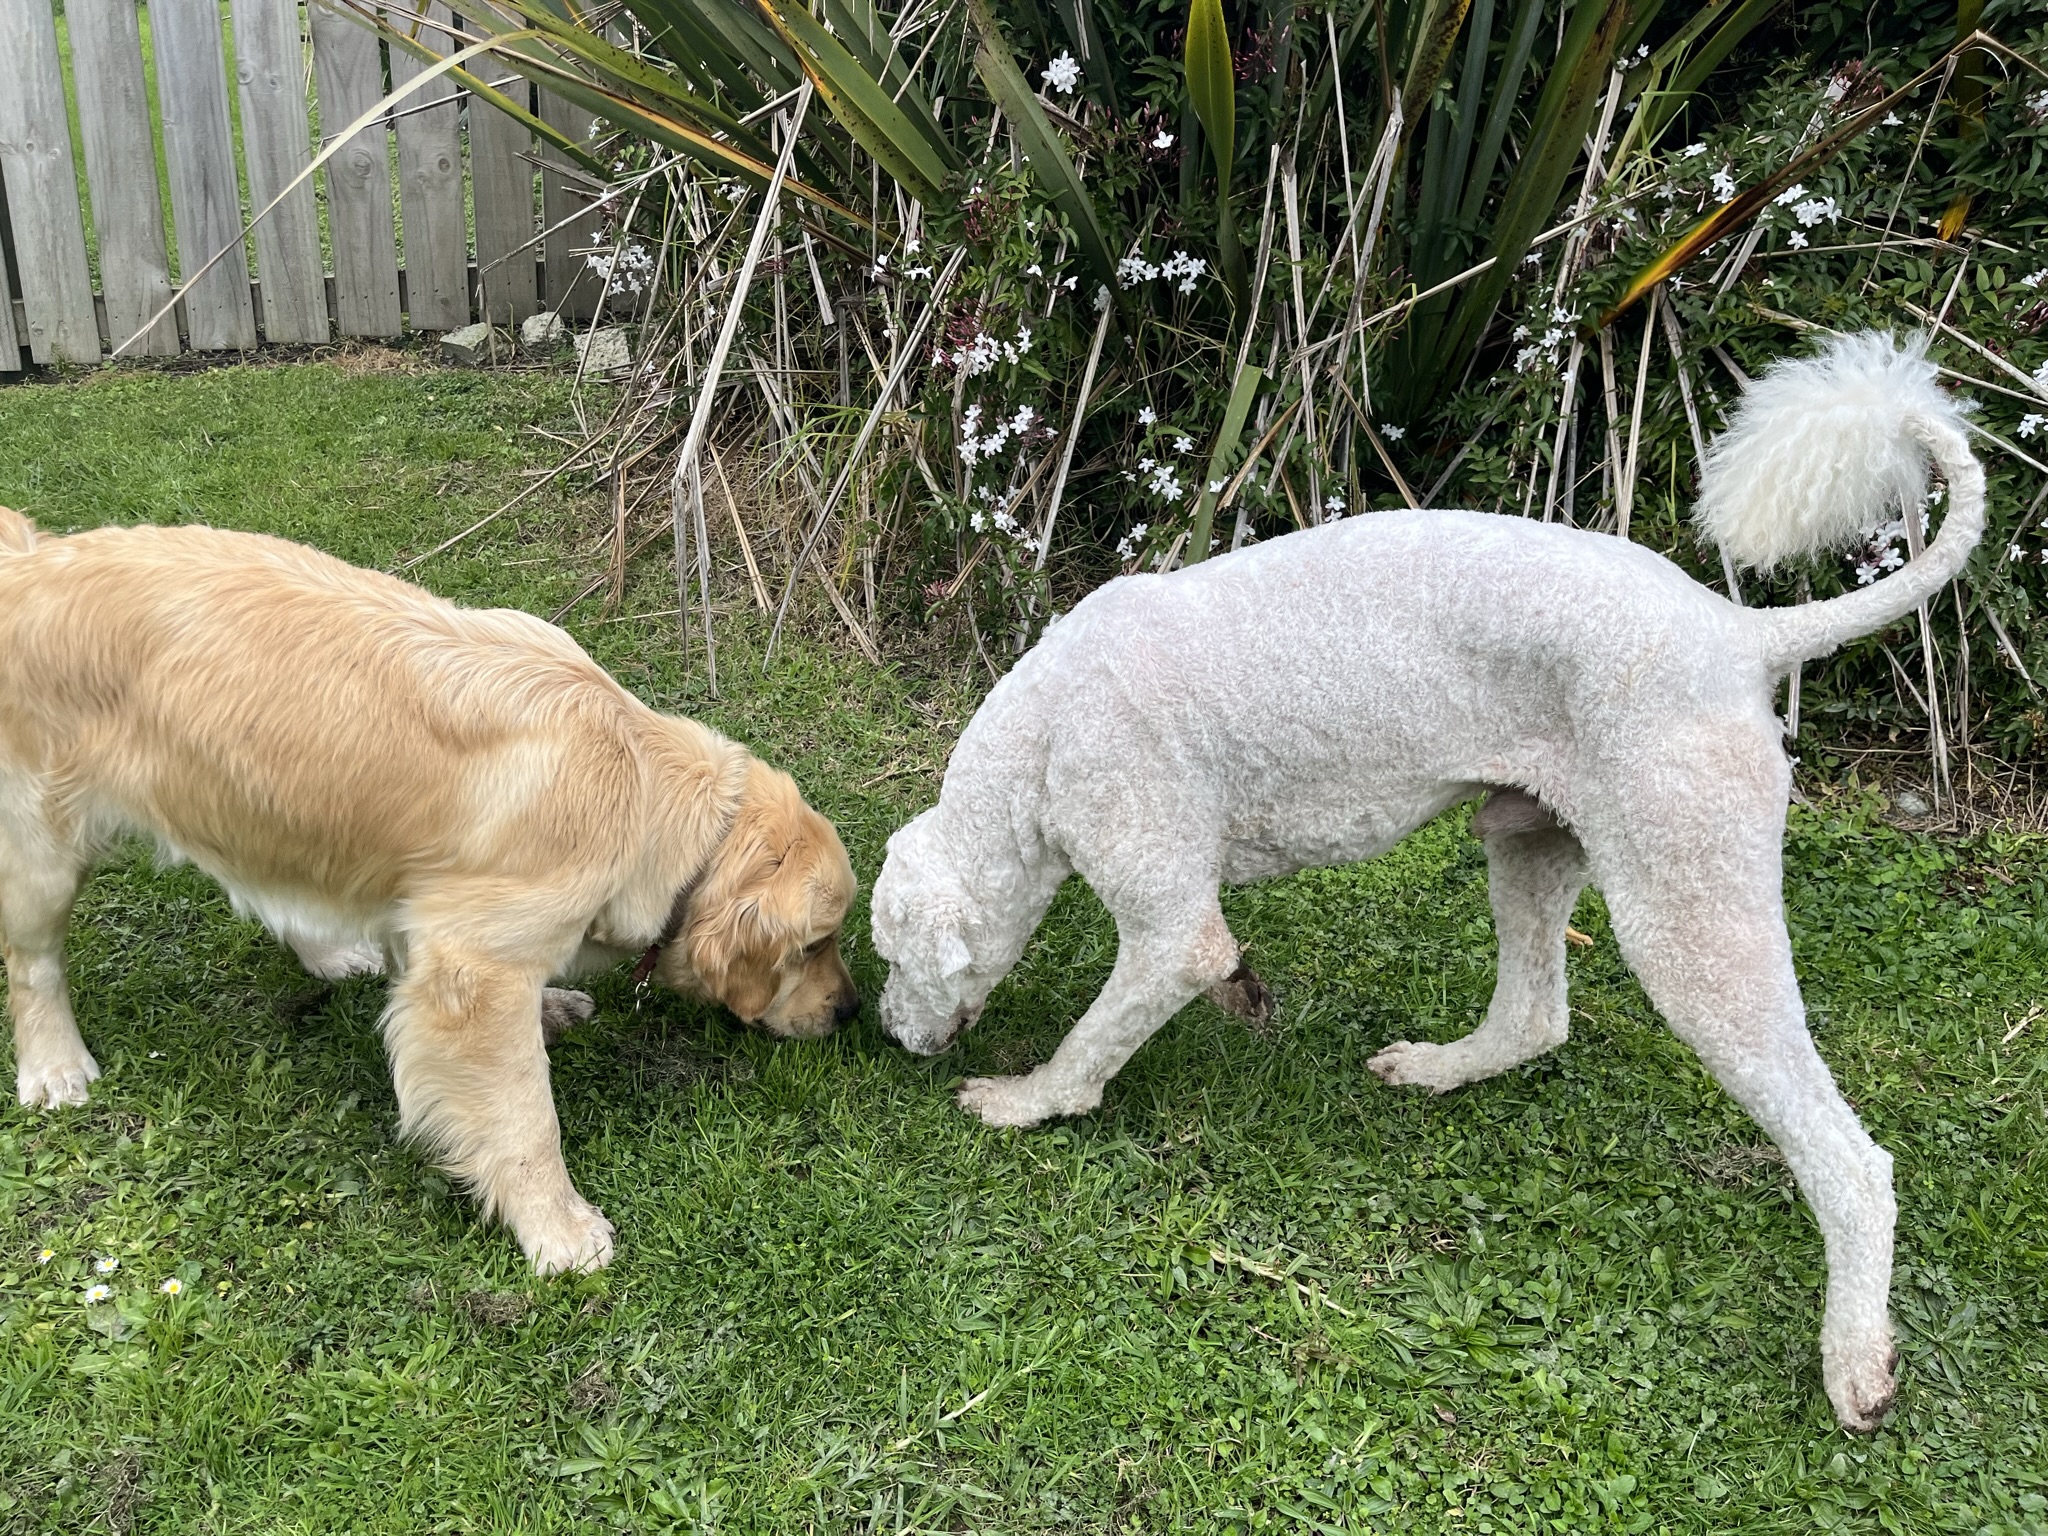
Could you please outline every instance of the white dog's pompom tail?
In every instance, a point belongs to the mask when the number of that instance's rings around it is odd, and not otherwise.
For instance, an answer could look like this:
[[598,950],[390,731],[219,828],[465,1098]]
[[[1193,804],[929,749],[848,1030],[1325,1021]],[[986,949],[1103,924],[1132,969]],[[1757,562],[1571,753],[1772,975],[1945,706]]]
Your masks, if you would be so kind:
[[12,554],[26,554],[32,552],[36,544],[36,531],[32,522],[21,514],[0,505],[0,556]]
[[1889,334],[1872,332],[1831,338],[1814,357],[1781,361],[1748,385],[1728,429],[1706,451],[1696,518],[1704,534],[1737,563],[1762,571],[1819,553],[1851,547],[1902,516],[1918,516],[1924,504],[1930,457],[1949,481],[1950,504],[1938,538],[1922,555],[1889,578],[1828,602],[1756,615],[1767,631],[1766,655],[1778,668],[1830,650],[1911,610],[1960,572],[1984,527],[1983,475],[1964,434],[1964,407],[1939,387],[1922,337],[1899,346]]
[[1824,551],[1849,547],[1898,515],[1902,505],[1919,506],[1927,485],[1928,453],[1911,418],[1957,420],[1957,408],[1939,388],[1921,339],[1899,348],[1888,334],[1866,333],[1833,338],[1813,357],[1782,360],[1747,385],[1729,427],[1706,450],[1696,517],[1704,533],[1736,562],[1761,571]]

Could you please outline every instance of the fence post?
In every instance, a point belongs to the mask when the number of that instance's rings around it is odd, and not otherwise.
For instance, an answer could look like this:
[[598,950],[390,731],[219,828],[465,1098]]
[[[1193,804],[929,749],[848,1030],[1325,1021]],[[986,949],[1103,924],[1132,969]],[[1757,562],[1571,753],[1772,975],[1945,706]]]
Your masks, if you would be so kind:
[[0,59],[8,81],[0,93],[0,178],[4,178],[27,324],[26,344],[34,362],[98,362],[102,350],[95,312],[56,36],[54,13],[49,0],[0,0]]
[[[468,246],[458,104],[453,101],[455,87],[444,77],[424,85],[407,100],[407,109],[396,124],[402,205],[407,320],[414,331],[450,331],[469,325],[471,312],[467,278]],[[436,0],[419,8],[424,17],[415,36],[438,51],[454,51],[456,41],[436,28],[450,25],[449,7]],[[388,48],[394,88],[414,79],[426,66],[405,48],[393,42]],[[414,25],[408,15],[394,10],[386,16],[395,27]]]
[[[543,150],[544,169],[542,175],[546,306],[568,320],[585,320],[592,316],[603,284],[588,264],[588,253],[599,243],[600,219],[589,207],[593,195],[585,184],[585,173],[558,150],[549,146]],[[539,93],[541,119],[573,140],[588,141],[594,121],[592,114],[543,88]],[[546,168],[560,164],[564,170]]]
[[152,35],[181,276],[186,280],[219,251],[227,254],[185,293],[186,329],[194,350],[251,348],[257,341],[242,232],[241,201],[229,119],[225,61],[217,0],[151,0]]
[[[136,5],[130,0],[70,0],[67,9],[82,147],[87,167],[107,322],[112,345],[121,346],[166,306],[172,291],[141,55]],[[174,355],[181,349],[174,315],[166,312],[130,352],[156,356]]]
[[[528,158],[534,141],[526,125],[474,97],[467,104],[479,290],[485,298],[485,318],[497,324],[515,322],[537,311],[534,165]],[[522,105],[531,99],[528,80],[487,57],[473,66],[481,79]]]
[[[306,168],[311,158],[299,0],[231,0],[245,163],[253,208],[264,208]],[[255,234],[265,337],[269,342],[322,343],[331,336],[314,185],[310,177],[290,192],[257,226]]]
[[[388,163],[388,125],[380,120],[361,132],[326,164],[338,329],[345,336],[396,337],[401,329],[394,221]],[[314,0],[308,0],[323,139],[331,139],[384,97],[378,38],[364,25]]]

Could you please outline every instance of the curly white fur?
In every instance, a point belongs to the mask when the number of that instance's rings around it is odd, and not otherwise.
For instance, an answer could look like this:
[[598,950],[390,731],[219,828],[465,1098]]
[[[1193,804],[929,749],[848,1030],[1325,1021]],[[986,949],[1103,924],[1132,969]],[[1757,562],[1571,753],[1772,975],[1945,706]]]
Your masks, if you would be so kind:
[[[1183,1005],[1203,992],[1245,1012],[1265,990],[1241,967],[1217,888],[1373,856],[1457,801],[1495,794],[1473,825],[1486,842],[1500,954],[1495,997],[1478,1029],[1457,1043],[1392,1042],[1370,1065],[1389,1082],[1444,1090],[1507,1070],[1566,1039],[1564,936],[1575,898],[1589,881],[1605,893],[1618,946],[1673,1029],[1784,1151],[1826,1239],[1829,1281],[1822,1350],[1826,1388],[1844,1425],[1873,1428],[1891,1402],[1893,1361],[1886,1305],[1895,1217],[1889,1156],[1864,1133],[1808,1037],[1783,916],[1780,859],[1790,775],[1771,695],[1785,665],[1908,612],[1959,568],[1983,527],[1983,480],[1950,406],[1914,355],[1869,338],[1768,380],[1718,452],[1720,505],[1743,507],[1731,528],[1795,527],[1742,548],[1782,553],[1880,522],[1918,443],[1948,474],[1953,506],[1932,548],[1891,577],[1838,599],[1773,612],[1738,608],[1645,547],[1586,531],[1467,511],[1393,510],[1306,531],[1173,573],[1123,578],[1090,595],[997,685],[957,743],[937,804],[894,835],[872,899],[874,945],[891,966],[881,1022],[907,1048],[936,1053],[974,1022],[1070,875],[1084,876],[1118,923],[1118,959],[1102,991],[1050,1060],[1024,1076],[969,1081],[961,1105],[991,1124],[1017,1126],[1095,1109],[1111,1076]],[[1859,480],[1835,454],[1830,435],[1881,466]]]
[[1925,337],[1914,337],[1901,349],[1887,333],[1862,333],[1831,338],[1813,357],[1781,360],[1748,384],[1728,429],[1706,448],[1695,517],[1704,534],[1738,563],[1764,572],[1823,550],[1846,548],[1865,538],[1899,506],[1919,507],[1928,481],[1928,453],[1915,430],[1915,420],[1960,422],[1960,411],[1936,383],[1936,367],[1925,358]]

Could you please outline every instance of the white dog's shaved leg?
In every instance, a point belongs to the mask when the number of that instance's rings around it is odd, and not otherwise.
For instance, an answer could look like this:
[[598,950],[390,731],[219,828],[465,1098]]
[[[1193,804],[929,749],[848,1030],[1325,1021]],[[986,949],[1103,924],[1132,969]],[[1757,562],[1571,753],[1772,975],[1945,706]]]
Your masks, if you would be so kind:
[[601,1268],[613,1257],[613,1229],[602,1213],[575,1190],[563,1162],[541,1026],[542,976],[530,969],[427,942],[413,942],[405,975],[394,987],[385,1027],[403,1130],[435,1149],[441,1164],[472,1188],[488,1215],[503,1218],[540,1274]]
[[1397,1041],[1375,1056],[1367,1065],[1389,1084],[1422,1086],[1441,1092],[1501,1073],[1563,1043],[1569,1034],[1565,959],[1566,927],[1587,876],[1585,856],[1575,837],[1552,821],[1532,799],[1516,794],[1535,814],[1513,806],[1507,815],[1494,813],[1507,796],[1496,796],[1474,822],[1485,838],[1499,955],[1497,983],[1484,1021],[1472,1033],[1447,1045]]
[[971,1079],[959,1090],[960,1106],[994,1126],[1029,1127],[1053,1117],[1088,1113],[1100,1105],[1104,1085],[1148,1039],[1188,1002],[1228,976],[1238,967],[1238,948],[1211,894],[1209,913],[1176,923],[1137,925],[1119,913],[1119,955],[1104,988],[1049,1061],[1028,1074],[1011,1078]]
[[1868,1136],[1838,1090],[1807,1031],[1780,903],[1779,830],[1775,816],[1764,815],[1754,835],[1742,828],[1712,850],[1665,847],[1641,850],[1642,862],[1602,880],[1623,955],[1675,1032],[1783,1151],[1823,1236],[1829,1274],[1821,1344],[1825,1387],[1840,1422],[1849,1429],[1871,1431],[1881,1422],[1893,1399],[1895,1361],[1887,1305],[1896,1215],[1891,1157]]
[[86,862],[76,852],[50,836],[44,828],[7,815],[10,807],[0,803],[0,950],[4,955],[14,1027],[18,1100],[23,1106],[52,1108],[86,1103],[89,1084],[102,1074],[77,1029],[68,994],[64,954],[65,932]]

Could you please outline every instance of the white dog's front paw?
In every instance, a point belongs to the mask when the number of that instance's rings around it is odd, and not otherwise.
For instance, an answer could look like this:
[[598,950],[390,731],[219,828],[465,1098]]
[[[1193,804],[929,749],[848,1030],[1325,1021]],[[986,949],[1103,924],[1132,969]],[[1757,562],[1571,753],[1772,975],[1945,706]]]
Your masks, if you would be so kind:
[[958,1091],[958,1101],[962,1109],[996,1128],[1030,1128],[1057,1116],[1085,1114],[1100,1104],[1100,1088],[1083,1101],[1074,1095],[1049,1091],[1034,1073],[1016,1077],[968,1079]]
[[1839,1423],[1851,1432],[1870,1433],[1878,1429],[1895,1401],[1897,1352],[1891,1342],[1887,1334],[1867,1346],[1838,1350],[1823,1349],[1824,1384]]
[[540,1276],[591,1271],[607,1267],[614,1255],[615,1228],[598,1207],[573,1194],[542,1221],[523,1222],[516,1231],[525,1253]]
[[76,1055],[42,1063],[25,1063],[19,1066],[17,1076],[18,1101],[25,1107],[50,1109],[85,1104],[88,1100],[88,1085],[103,1074],[92,1056],[81,1047]]
[[545,988],[542,995],[541,1019],[544,1042],[550,1046],[574,1025],[590,1020],[596,1009],[595,999],[587,993],[569,989]]
[[1451,1061],[1446,1047],[1433,1043],[1396,1041],[1369,1060],[1367,1067],[1389,1085],[1426,1087],[1439,1094],[1460,1086],[1469,1079],[1467,1074]]

